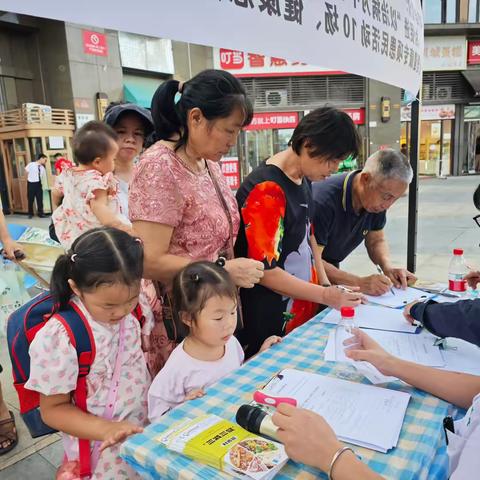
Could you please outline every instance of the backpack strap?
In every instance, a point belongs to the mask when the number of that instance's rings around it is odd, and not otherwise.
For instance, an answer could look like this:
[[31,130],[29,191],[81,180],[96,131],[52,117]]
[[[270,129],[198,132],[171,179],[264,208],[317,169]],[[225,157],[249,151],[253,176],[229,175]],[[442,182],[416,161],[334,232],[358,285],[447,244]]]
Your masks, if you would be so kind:
[[133,309],[132,313],[139,322],[140,323],[140,327],[143,328],[145,321],[145,317],[143,314],[143,312],[140,303],[138,303],[134,310]]
[[[66,330],[70,340],[77,352],[79,371],[76,389],[73,396],[75,401],[75,405],[83,411],[87,413],[87,387],[86,378],[96,355],[95,344],[92,331],[88,322],[82,312],[73,301],[68,304],[71,308],[63,310],[55,314],[55,318],[60,321]],[[86,439],[79,439],[79,453],[80,477],[91,477],[91,464],[90,441]]]

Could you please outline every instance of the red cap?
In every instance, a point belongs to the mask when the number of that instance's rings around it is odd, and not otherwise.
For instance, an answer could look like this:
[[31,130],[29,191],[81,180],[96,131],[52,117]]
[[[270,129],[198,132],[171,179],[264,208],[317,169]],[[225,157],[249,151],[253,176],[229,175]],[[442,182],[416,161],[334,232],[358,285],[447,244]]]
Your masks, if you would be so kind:
[[341,315],[342,317],[351,318],[355,316],[355,311],[353,307],[341,307]]
[[454,255],[463,255],[464,251],[463,249],[454,249],[453,252]]

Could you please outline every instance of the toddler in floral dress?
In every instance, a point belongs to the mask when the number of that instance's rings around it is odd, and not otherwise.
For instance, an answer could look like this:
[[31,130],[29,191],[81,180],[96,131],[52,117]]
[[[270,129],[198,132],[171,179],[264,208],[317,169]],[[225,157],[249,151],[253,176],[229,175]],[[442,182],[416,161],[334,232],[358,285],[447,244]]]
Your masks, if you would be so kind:
[[[139,300],[140,284],[143,271],[143,248],[141,242],[124,232],[113,228],[96,228],[82,235],[74,242],[70,251],[58,258],[52,274],[51,289],[58,311],[74,307],[83,313],[91,330],[95,356],[87,378],[87,414],[72,402],[72,394],[75,390],[79,371],[77,354],[62,323],[53,315],[36,335],[30,346],[31,370],[26,388],[40,393],[40,409],[43,421],[49,426],[62,432],[66,459],[65,470],[79,460],[79,438],[90,440],[92,479],[116,480],[140,478],[118,455],[120,443],[130,435],[141,431],[147,420],[147,395],[151,380],[142,348],[142,338],[150,333],[153,323],[153,317],[146,301]],[[139,302],[145,319],[142,326],[132,312]]]
[[118,183],[113,174],[115,157],[118,151],[117,134],[112,128],[102,122],[90,121],[78,130],[73,140],[73,151],[75,159],[79,166],[68,169],[58,176],[52,195],[56,198],[63,198],[63,202],[54,212],[52,217],[57,237],[64,248],[68,249],[76,238],[86,231],[103,225],[117,228],[132,234],[131,225],[128,219],[121,214],[120,205],[117,197]]

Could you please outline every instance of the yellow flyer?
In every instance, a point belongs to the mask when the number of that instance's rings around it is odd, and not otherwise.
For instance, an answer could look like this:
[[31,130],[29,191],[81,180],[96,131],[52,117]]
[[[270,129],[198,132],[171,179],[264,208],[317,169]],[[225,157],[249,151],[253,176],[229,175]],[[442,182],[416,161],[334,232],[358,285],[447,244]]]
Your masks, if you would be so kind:
[[259,480],[268,480],[274,477],[288,460],[283,445],[269,439],[265,439],[242,428],[238,425],[213,415],[205,415],[192,420],[187,419],[177,423],[157,437],[159,441],[170,449],[183,454],[193,459],[238,477]]

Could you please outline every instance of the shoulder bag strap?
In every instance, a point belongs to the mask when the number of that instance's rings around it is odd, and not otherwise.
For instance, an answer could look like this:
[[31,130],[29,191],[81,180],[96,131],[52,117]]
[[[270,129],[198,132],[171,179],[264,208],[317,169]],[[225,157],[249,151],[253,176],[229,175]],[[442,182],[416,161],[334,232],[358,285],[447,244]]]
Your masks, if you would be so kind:
[[208,160],[205,160],[207,170],[214,186],[217,196],[219,199],[228,221],[229,225],[229,235],[228,246],[230,259],[234,259],[234,253],[233,240],[234,236],[233,229],[233,222],[231,214],[226,201],[223,195],[217,180],[211,170],[209,166]]

